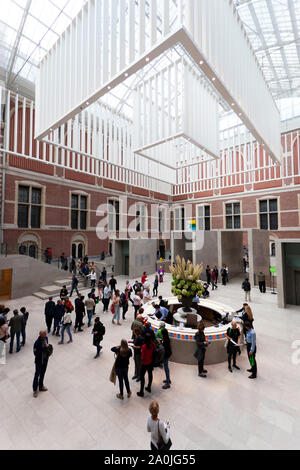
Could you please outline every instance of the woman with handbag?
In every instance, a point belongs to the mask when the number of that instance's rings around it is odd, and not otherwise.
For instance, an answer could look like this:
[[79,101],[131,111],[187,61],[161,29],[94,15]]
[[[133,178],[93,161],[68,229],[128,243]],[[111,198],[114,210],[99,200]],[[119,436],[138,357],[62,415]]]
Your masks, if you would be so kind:
[[151,433],[151,450],[156,451],[166,451],[171,449],[172,443],[170,437],[170,427],[169,423],[165,423],[158,418],[159,412],[159,405],[157,401],[153,401],[150,403],[149,410],[151,415],[148,419],[147,426],[147,431]]
[[113,316],[112,323],[115,324],[115,320],[117,320],[117,325],[120,326],[121,326],[120,319],[120,303],[121,301],[120,296],[120,292],[121,291],[117,290],[113,298],[113,300],[111,309]]
[[117,394],[117,398],[123,400],[125,395],[123,393],[124,389],[124,382],[127,392],[129,398],[131,397],[132,393],[130,389],[129,381],[128,379],[129,361],[132,356],[132,351],[129,349],[127,341],[123,339],[120,346],[114,347],[110,350],[115,353],[117,357],[115,363],[115,371],[119,381],[120,394]]

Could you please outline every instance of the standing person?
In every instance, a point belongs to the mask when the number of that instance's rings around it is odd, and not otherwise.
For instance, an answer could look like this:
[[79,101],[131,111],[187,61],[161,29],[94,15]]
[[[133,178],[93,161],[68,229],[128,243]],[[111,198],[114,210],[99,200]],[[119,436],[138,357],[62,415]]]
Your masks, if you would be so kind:
[[47,327],[48,333],[48,334],[51,332],[52,324],[54,317],[55,309],[56,307],[52,297],[49,297],[49,301],[45,304],[45,319]]
[[251,372],[251,376],[249,376],[249,379],[256,379],[257,377],[257,371],[256,354],[257,350],[256,343],[256,333],[251,324],[252,323],[246,322],[244,326],[246,332],[246,336],[247,350],[249,362],[252,368],[246,371]]
[[124,398],[123,389],[124,391],[124,382],[127,392],[128,399],[132,396],[132,394],[129,383],[128,376],[129,365],[129,361],[132,356],[132,351],[129,349],[127,341],[123,339],[120,346],[114,347],[110,350],[115,353],[117,356],[115,364],[116,373],[118,377],[120,393],[117,394],[117,398],[123,400]]
[[33,396],[36,398],[38,395],[38,388],[40,392],[46,392],[47,388],[44,385],[44,379],[47,368],[49,355],[47,351],[49,347],[47,335],[47,331],[41,331],[39,337],[34,344],[33,350],[35,358],[35,374],[33,382]]
[[88,294],[88,298],[85,302],[85,306],[87,311],[88,321],[88,328],[91,327],[91,324],[94,311],[95,306],[95,302],[92,297],[92,294],[90,293]]
[[143,303],[145,304],[151,301],[152,297],[151,298],[150,288],[145,288],[145,289],[143,293]]
[[103,301],[103,312],[108,312],[108,309],[112,293],[109,284],[106,283],[106,286],[104,287],[103,296],[102,303]]
[[133,297],[134,316],[135,320],[137,316],[137,314],[142,304],[141,294],[140,291],[137,291]]
[[251,302],[251,285],[248,278],[246,278],[242,284],[242,289],[244,290],[245,294],[245,302]]
[[86,277],[90,277],[91,281],[91,287],[92,289],[95,288],[97,277],[97,275],[94,269],[93,269],[89,275]]
[[74,258],[73,257],[70,264],[71,268],[71,272],[76,276],[76,262]]
[[135,371],[132,380],[137,380],[135,381],[139,382],[141,378],[141,349],[144,343],[144,340],[141,334],[141,328],[137,327],[133,329],[133,340],[129,342],[133,345],[132,346],[134,351],[134,353]]
[[211,272],[210,267],[211,266],[207,265],[206,272],[207,284],[210,285],[211,281]]
[[143,286],[144,285],[147,279],[147,274],[148,273],[144,272],[141,278],[141,282]]
[[266,293],[266,278],[265,273],[264,275],[261,271],[258,276],[259,286],[259,288],[261,293]]
[[71,313],[67,307],[64,307],[64,314],[62,318],[61,340],[58,344],[60,345],[64,344],[64,337],[65,331],[67,331],[69,338],[68,344],[73,342],[71,331],[72,321]]
[[21,332],[22,340],[21,346],[23,346],[24,348],[26,341],[26,329],[27,323],[29,316],[29,314],[24,306],[20,310],[23,316],[23,324]]
[[104,267],[102,271],[101,278],[102,276],[102,280],[104,281],[105,284],[107,281],[107,271],[105,267]]
[[151,389],[153,378],[153,358],[155,347],[151,335],[147,332],[144,337],[144,343],[141,349],[142,360],[141,371],[141,384],[140,391],[136,393],[140,397],[144,397],[145,378],[146,371],[148,373],[148,385],[145,389],[147,392],[151,393]]
[[109,283],[112,292],[116,293],[116,286],[117,282],[115,278],[114,279],[114,275],[112,275],[110,280]]
[[197,332],[195,337],[196,341],[197,349],[194,356],[195,356],[198,361],[198,376],[204,378],[208,377],[207,376],[207,370],[204,369],[204,363],[206,352],[206,350],[209,344],[206,340],[206,338],[204,332],[205,326],[203,322],[201,322],[198,326],[198,332]]
[[147,431],[151,433],[151,450],[154,451],[162,450],[165,451],[170,449],[172,445],[170,438],[170,427],[169,422],[165,423],[158,418],[159,412],[159,405],[157,401],[152,401],[149,407],[149,411],[151,416],[148,418],[147,427]]
[[83,320],[85,313],[84,296],[80,296],[76,299],[75,306],[75,312],[76,316],[75,323],[75,333],[78,328],[78,332],[82,332]]
[[62,302],[61,300],[58,300],[55,308],[54,317],[54,326],[52,335],[60,336],[60,326],[62,319],[64,315],[65,310],[65,306]]
[[161,265],[158,271],[159,278],[159,282],[162,283],[163,283],[164,277],[165,272],[162,266]]
[[23,327],[23,317],[24,316],[20,315],[18,310],[14,310],[13,314],[15,315],[10,319],[9,323],[10,331],[10,348],[9,353],[12,354],[13,352],[14,341],[14,337],[16,336],[17,346],[16,352],[18,353],[19,352],[21,347],[20,342],[20,337]]
[[129,293],[127,288],[125,288],[125,290],[121,295],[120,297],[122,310],[122,317],[125,322],[126,319],[126,314],[128,310],[129,306],[128,303],[129,297]]
[[114,315],[112,321],[113,325],[115,322],[116,319],[117,321],[117,325],[120,326],[121,326],[120,319],[120,292],[121,291],[117,290],[114,295],[112,303],[112,307],[114,310]]
[[3,317],[1,317],[0,320],[0,365],[5,365],[6,363],[6,342],[9,337],[8,331],[8,327],[7,323]]
[[99,317],[96,317],[95,320],[93,331],[93,345],[97,348],[97,352],[94,358],[96,359],[100,356],[100,352],[102,348],[100,344],[106,332],[105,327],[101,322]]
[[168,331],[165,327],[161,330],[162,338],[162,342],[164,349],[164,355],[163,364],[166,377],[164,381],[163,389],[168,389],[172,386],[171,385],[169,366],[169,360],[172,355],[172,352],[170,339]]
[[237,354],[240,350],[240,338],[241,334],[240,331],[237,326],[237,323],[234,319],[231,324],[231,327],[228,328],[226,335],[227,341],[228,341],[227,345],[228,363],[228,368],[229,372],[233,372],[231,365],[231,361],[233,358],[233,367],[238,370],[240,370],[240,369],[236,364],[236,360]]
[[158,293],[159,279],[157,274],[155,277],[153,291],[153,297],[157,297],[158,295]]
[[76,276],[74,275],[76,274],[73,274],[72,279],[72,285],[70,295],[69,297],[71,298],[74,290],[75,290],[78,296],[79,293],[78,288],[78,284],[79,282]]
[[227,265],[225,265],[225,269],[226,283],[229,283],[229,269]]
[[60,257],[61,266],[61,270],[64,270],[65,262],[65,253],[63,252]]
[[215,278],[216,276],[216,284],[218,284],[218,281],[219,271],[216,265],[214,268],[215,276],[216,274]]

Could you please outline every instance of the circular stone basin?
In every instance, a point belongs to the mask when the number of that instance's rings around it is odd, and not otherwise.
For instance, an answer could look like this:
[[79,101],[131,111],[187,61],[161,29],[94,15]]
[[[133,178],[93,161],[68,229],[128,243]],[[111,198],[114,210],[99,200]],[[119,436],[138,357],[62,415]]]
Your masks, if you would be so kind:
[[[201,299],[198,304],[192,306],[205,324],[205,333],[206,339],[209,343],[206,354],[205,364],[217,364],[227,361],[227,352],[225,347],[226,337],[226,333],[235,312],[231,307],[208,299]],[[193,365],[198,364],[194,354],[196,350],[195,335],[197,332],[197,328],[185,328],[181,322],[181,326],[170,325],[166,324],[167,329],[171,340],[172,352],[171,361],[177,363]],[[144,305],[144,312],[143,316],[148,318],[153,330],[157,332],[159,328],[160,322],[155,316],[155,309],[151,302]],[[176,297],[164,298],[176,319],[176,313],[183,306]],[[221,323],[226,320],[226,316],[228,319],[227,324]]]

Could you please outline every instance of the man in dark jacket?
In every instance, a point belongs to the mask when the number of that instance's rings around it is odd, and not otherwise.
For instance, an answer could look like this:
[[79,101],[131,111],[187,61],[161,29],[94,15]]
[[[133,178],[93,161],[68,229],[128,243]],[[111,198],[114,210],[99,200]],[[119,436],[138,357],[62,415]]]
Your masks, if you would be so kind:
[[23,317],[23,315],[19,315],[19,314],[18,310],[14,310],[14,316],[11,318],[8,326],[10,327],[10,337],[11,335],[10,344],[10,348],[9,353],[12,354],[13,352],[14,338],[16,335],[17,343],[17,348],[16,352],[20,352],[20,337],[22,330],[24,322]]
[[74,290],[75,290],[78,296],[79,293],[78,288],[78,284],[79,282],[76,276],[74,274],[72,277],[72,285],[70,295],[69,297],[71,298]]
[[52,297],[50,297],[48,302],[45,305],[45,318],[48,331],[49,334],[51,332],[52,322],[54,317],[55,309],[55,302],[54,302]]
[[47,331],[41,331],[39,337],[34,344],[33,350],[35,358],[35,374],[33,382],[33,396],[36,398],[38,395],[38,390],[46,393],[47,389],[44,385],[44,378],[46,371],[48,363],[48,355],[47,348],[49,347],[47,335]]
[[198,362],[198,376],[204,378],[208,377],[206,376],[207,372],[204,368],[204,362],[206,353],[206,349],[208,345],[208,343],[206,339],[204,331],[205,327],[204,323],[201,322],[198,326],[198,331],[196,335],[195,336],[197,347],[197,349],[194,355],[196,358]]
[[57,336],[61,335],[59,334],[60,328],[60,324],[64,315],[65,308],[64,305],[61,300],[58,300],[55,308],[54,315],[54,325],[53,332],[52,334]]
[[243,291],[244,289],[245,295],[245,302],[251,302],[250,294],[251,292],[251,285],[248,278],[246,278],[243,283],[242,286]]

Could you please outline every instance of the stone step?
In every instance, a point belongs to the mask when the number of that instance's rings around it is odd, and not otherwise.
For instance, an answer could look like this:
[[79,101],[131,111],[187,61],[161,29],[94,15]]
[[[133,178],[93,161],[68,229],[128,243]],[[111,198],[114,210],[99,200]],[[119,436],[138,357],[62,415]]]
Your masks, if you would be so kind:
[[42,300],[48,300],[49,296],[44,293],[40,292],[36,292],[38,293],[34,293],[31,295]]

